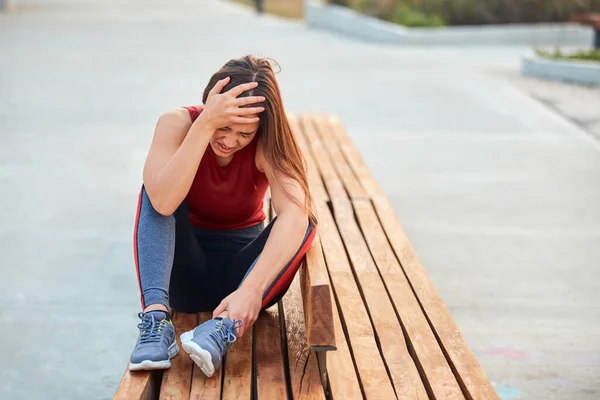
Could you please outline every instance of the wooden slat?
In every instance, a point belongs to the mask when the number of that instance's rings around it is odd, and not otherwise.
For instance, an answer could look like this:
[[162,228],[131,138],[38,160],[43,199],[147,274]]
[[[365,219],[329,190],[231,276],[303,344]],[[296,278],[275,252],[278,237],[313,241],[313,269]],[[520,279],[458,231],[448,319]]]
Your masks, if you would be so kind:
[[[336,222],[348,253],[361,290],[366,301],[379,341],[385,362],[390,372],[398,399],[428,399],[427,392],[405,342],[401,326],[381,278],[371,256],[354,217],[354,211],[350,202],[344,194],[333,202]],[[346,163],[335,142],[326,143],[322,141],[329,157],[324,154],[323,164],[326,163],[335,168],[327,169],[326,186],[339,179],[340,171],[345,171],[347,175],[352,173]],[[449,384],[448,391],[439,393],[437,399],[463,399],[460,389],[443,357],[439,369],[446,367],[447,371],[445,383]],[[317,124],[319,135],[310,138],[315,141],[327,136],[329,130],[326,122],[319,119],[312,119]],[[353,176],[348,176],[344,183],[353,181],[358,184]]]
[[307,341],[308,346],[314,350],[335,350],[336,346],[336,336],[333,324],[333,307],[331,294],[331,290],[322,251],[320,236],[318,233],[306,254],[305,261],[300,268],[300,274]]
[[[219,400],[221,395],[222,372],[223,368],[218,368],[215,372],[212,377],[206,377],[199,367],[194,364],[193,367],[193,371],[190,395],[190,400]],[[198,314],[198,325],[212,318],[212,312],[203,312]]]
[[[368,315],[355,282],[338,233],[333,217],[326,205],[320,203],[319,207],[320,223],[324,252],[341,316],[335,315],[336,338],[338,345],[338,352],[327,352],[327,366],[333,397],[337,399],[343,399],[351,397],[346,393],[351,387],[354,376],[353,365],[337,354],[342,346],[346,345],[351,349],[360,380],[367,398],[374,398],[391,399],[396,397],[394,393],[378,349]],[[347,344],[340,339],[344,337],[342,327],[343,319],[349,340]],[[352,395],[357,395],[356,391],[352,389]]]
[[401,320],[405,321],[404,326],[411,345],[436,399],[456,397],[458,390],[458,398],[464,398],[456,380],[434,335],[415,297],[413,292],[394,255],[370,202],[356,199],[353,203],[362,230],[395,305]]
[[283,313],[285,317],[285,334],[287,335],[288,365],[290,372],[291,388],[293,399],[304,400],[312,400],[325,399],[324,391],[321,384],[316,355],[310,351],[306,341],[306,336],[303,307],[299,276],[297,275],[292,282],[288,291],[282,300]]
[[261,312],[256,322],[253,327],[253,335],[255,342],[255,350],[256,380],[257,398],[262,400],[279,399],[285,399],[287,395],[286,381],[284,371],[281,341],[281,336],[279,324],[277,307],[272,307],[265,311]]
[[451,366],[455,375],[467,397],[477,400],[499,399],[496,392],[482,369],[446,308],[428,275],[420,262],[399,221],[391,204],[369,171],[357,150],[346,133],[337,117],[330,117],[329,122],[341,148],[352,169],[366,191],[370,196],[382,226],[421,306],[427,315],[429,321],[444,351],[448,355]]
[[194,364],[190,357],[183,351],[180,340],[180,335],[185,332],[195,328],[198,321],[197,314],[180,313],[175,311],[173,317],[173,322],[175,326],[177,343],[179,347],[179,354],[172,361],[172,366],[164,372],[162,381],[160,394],[159,398],[165,400],[188,399],[191,387],[192,373]]
[[113,399],[114,400],[153,400],[158,396],[159,380],[161,373],[158,371],[129,371],[129,363]]
[[[397,337],[401,330],[396,317],[396,312],[388,296],[380,275],[355,219],[353,206],[348,199],[344,198],[334,203],[334,209],[336,220],[370,310],[387,364],[393,377],[396,390],[399,398],[423,398],[427,397],[419,372],[410,355],[403,336]],[[426,348],[420,355],[427,367],[423,378],[429,386],[436,399],[464,399],[461,389],[430,329],[409,285],[395,285],[392,293],[403,298],[412,297],[414,309],[412,314],[403,313],[400,317],[418,317],[426,330],[421,332],[424,336],[418,336],[419,340],[428,339]],[[344,173],[354,175],[334,140],[325,146],[330,156],[329,160],[340,177]],[[315,117],[314,121],[319,124],[321,133],[330,131],[327,120]],[[402,319],[408,322],[409,329],[413,327],[414,319]],[[398,311],[404,311],[408,303],[396,303],[402,308]],[[375,257],[379,258],[386,253],[374,252]],[[394,276],[388,277],[388,283],[393,284]],[[355,202],[362,201],[357,198]]]
[[299,118],[304,136],[304,140],[308,143],[308,148],[315,166],[325,186],[331,202],[333,202],[338,198],[347,198],[346,192],[341,182],[336,179],[327,179],[336,174],[329,162],[324,162],[327,158],[327,150],[323,147],[323,143],[319,139],[318,135],[313,124],[313,118],[309,115],[303,115]]
[[248,331],[233,344],[228,351],[225,365],[223,385],[223,400],[247,400],[251,399],[252,379],[252,332]]
[[303,134],[301,133],[297,115],[288,115],[288,120],[293,131],[298,144],[307,162],[307,175],[312,196],[315,201],[328,201],[329,199],[328,195],[324,188],[323,184],[315,165],[309,161],[310,154],[309,149]]
[[347,197],[345,194],[342,196],[345,200],[348,196],[352,199],[364,199],[369,198],[362,186],[358,181],[350,167],[344,160],[341,152],[339,148],[335,137],[329,128],[328,118],[317,115],[310,116],[303,121],[309,125],[312,121],[313,128],[317,134],[321,142],[322,147],[330,155],[332,164],[335,168],[341,181],[347,192]]
[[[378,398],[391,399],[396,397],[375,340],[375,334],[371,325],[367,310],[363,302],[352,272],[342,241],[337,231],[336,224],[325,204],[319,203],[319,226],[324,254],[333,285],[343,316],[357,367],[365,393],[368,398]],[[322,176],[333,204],[346,196],[345,191],[339,180],[331,178],[335,173],[327,161],[327,155],[309,119],[302,117],[302,126],[311,150],[312,156]],[[337,371],[329,368],[330,377]]]
[[[315,350],[334,350],[336,338],[333,323],[333,310],[330,284],[325,265],[318,232],[306,255],[306,260],[300,268],[300,274],[307,340],[307,345]],[[289,115],[289,122],[305,158],[309,185],[315,203],[324,202],[329,199],[315,165],[311,157],[306,141],[295,116]]]
[[[363,398],[348,344],[345,337],[339,313],[335,301],[333,291],[329,288],[328,293],[332,310],[333,333],[335,338],[336,351],[327,351],[325,355],[330,389],[333,394],[333,398],[350,400]],[[319,266],[326,280],[327,285],[331,284],[328,276],[320,242],[321,228],[322,224],[319,215],[324,212],[329,212],[324,198],[315,200],[317,217],[319,218],[319,230],[314,242],[319,241],[319,246],[314,249],[309,250],[306,257],[309,268],[302,267],[300,272],[311,271],[315,269],[315,265]],[[318,173],[309,148],[304,146],[303,150],[309,169],[317,173],[308,176],[310,186],[314,187],[322,184],[321,178]],[[304,288],[309,279],[301,277],[301,285],[303,289],[303,301],[308,297]],[[296,125],[296,136],[304,143],[306,143],[303,134]],[[305,303],[304,308],[305,315],[310,308]],[[313,256],[317,261],[310,261]],[[309,325],[311,321],[307,321],[307,330]]]
[[[350,346],[345,337],[342,323],[337,308],[334,317],[334,326],[337,339],[337,351],[326,351],[327,377],[329,381],[331,395],[333,399],[342,400],[346,400],[363,399],[361,389],[350,350]],[[335,294],[331,293],[332,301]]]

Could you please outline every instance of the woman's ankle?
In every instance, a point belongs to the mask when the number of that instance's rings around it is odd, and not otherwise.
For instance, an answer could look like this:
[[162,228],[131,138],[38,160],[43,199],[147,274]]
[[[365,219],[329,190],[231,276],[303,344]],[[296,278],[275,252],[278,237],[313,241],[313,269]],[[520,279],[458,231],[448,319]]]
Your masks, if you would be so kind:
[[163,311],[167,313],[169,313],[169,311],[167,307],[165,305],[161,304],[153,304],[148,306],[143,309],[143,312],[156,311]]

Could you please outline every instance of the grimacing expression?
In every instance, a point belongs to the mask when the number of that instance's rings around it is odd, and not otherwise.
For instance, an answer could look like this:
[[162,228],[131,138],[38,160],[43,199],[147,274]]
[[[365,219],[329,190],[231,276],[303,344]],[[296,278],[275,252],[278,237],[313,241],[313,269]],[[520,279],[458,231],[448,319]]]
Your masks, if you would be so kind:
[[[226,127],[219,129],[213,136],[210,144],[217,155],[225,158],[242,149],[250,143],[256,134],[259,127],[259,122],[247,124],[232,124]],[[250,115],[246,117],[251,118],[259,115]]]

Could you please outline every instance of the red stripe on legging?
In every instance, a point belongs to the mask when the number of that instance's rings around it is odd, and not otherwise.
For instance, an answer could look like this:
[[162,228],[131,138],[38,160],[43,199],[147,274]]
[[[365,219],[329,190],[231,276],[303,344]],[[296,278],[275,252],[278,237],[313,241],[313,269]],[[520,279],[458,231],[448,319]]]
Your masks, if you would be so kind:
[[274,283],[271,288],[264,297],[261,308],[263,308],[267,305],[288,286],[290,285],[296,274],[303,260],[305,255],[313,241],[318,227],[314,226],[311,232],[304,242],[302,246],[288,265]]
[[139,219],[141,208],[142,199],[142,195],[143,189],[141,189],[138,199],[138,203],[135,221],[133,236],[133,240],[134,260],[136,269],[136,273],[138,281],[138,284],[140,292],[140,300],[142,305],[142,309],[145,308],[141,285],[141,281],[139,271],[138,246],[138,242],[137,238],[138,234]]

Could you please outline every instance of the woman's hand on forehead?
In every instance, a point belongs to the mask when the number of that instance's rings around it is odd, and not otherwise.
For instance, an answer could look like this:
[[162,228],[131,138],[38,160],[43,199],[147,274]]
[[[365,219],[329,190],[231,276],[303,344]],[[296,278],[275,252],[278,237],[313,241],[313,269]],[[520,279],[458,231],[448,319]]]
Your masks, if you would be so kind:
[[236,124],[253,125],[259,122],[258,114],[264,111],[264,107],[256,105],[266,100],[263,96],[253,96],[237,97],[241,94],[258,86],[258,82],[252,82],[241,84],[223,93],[220,93],[231,79],[228,77],[217,82],[209,94],[203,111],[200,116],[205,124],[215,131],[224,127]]

